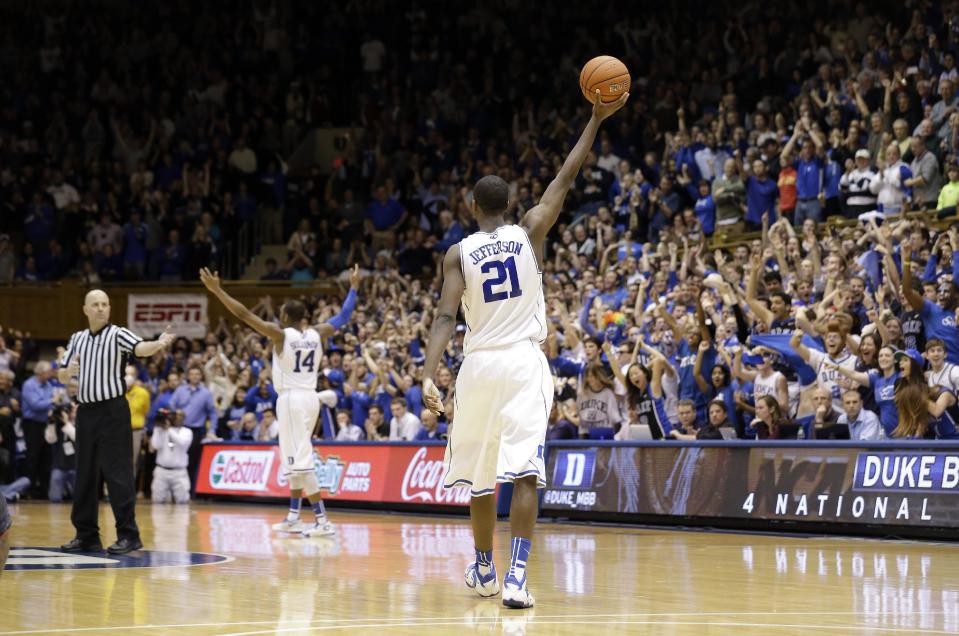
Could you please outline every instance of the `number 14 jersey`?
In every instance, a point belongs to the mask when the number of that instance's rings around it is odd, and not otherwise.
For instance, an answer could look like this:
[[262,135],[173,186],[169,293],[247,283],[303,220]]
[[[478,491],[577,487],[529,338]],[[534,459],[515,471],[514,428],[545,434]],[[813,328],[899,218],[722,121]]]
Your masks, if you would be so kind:
[[464,353],[485,349],[501,348],[526,340],[544,341],[547,335],[545,307],[541,273],[528,236],[523,228],[517,225],[504,225],[491,233],[477,232],[460,241],[460,258],[465,287],[462,300],[466,322]]
[[274,347],[273,356],[273,382],[276,392],[292,389],[300,389],[316,391],[318,374],[321,365],[322,351],[321,339],[319,334],[314,328],[309,328],[302,332],[294,328],[284,328],[284,342],[282,350],[279,355]]

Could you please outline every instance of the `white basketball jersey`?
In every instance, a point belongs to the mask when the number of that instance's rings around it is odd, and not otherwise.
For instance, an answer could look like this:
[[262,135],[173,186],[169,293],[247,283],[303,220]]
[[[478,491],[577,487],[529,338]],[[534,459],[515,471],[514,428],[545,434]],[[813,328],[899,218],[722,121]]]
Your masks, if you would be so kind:
[[[753,381],[754,389],[754,400],[758,400],[761,396],[770,395],[779,400],[778,388],[777,386],[779,379],[784,376],[778,372],[774,372],[765,378],[758,373]],[[780,405],[784,407],[787,405]]]
[[293,328],[285,328],[283,348],[279,355],[274,348],[273,359],[273,385],[277,392],[292,389],[300,389],[316,391],[318,375],[320,371],[322,355],[322,347],[320,335],[316,330],[309,328],[303,332]]
[[544,341],[547,335],[542,277],[529,239],[524,229],[517,225],[504,225],[491,233],[477,232],[460,241],[460,255],[465,287],[462,299],[467,326],[463,352],[504,347],[526,340]]
[[942,387],[954,392],[959,391],[959,367],[948,362],[945,362],[943,368],[937,372],[931,369],[926,372],[928,383],[930,387]]

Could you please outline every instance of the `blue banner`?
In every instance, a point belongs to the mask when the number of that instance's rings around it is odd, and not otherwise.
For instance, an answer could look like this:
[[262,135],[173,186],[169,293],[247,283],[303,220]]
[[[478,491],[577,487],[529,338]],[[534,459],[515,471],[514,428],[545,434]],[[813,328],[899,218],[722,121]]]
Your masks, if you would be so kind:
[[959,453],[917,452],[863,452],[858,454],[856,464],[852,489],[856,491],[909,492],[925,492],[959,494]]

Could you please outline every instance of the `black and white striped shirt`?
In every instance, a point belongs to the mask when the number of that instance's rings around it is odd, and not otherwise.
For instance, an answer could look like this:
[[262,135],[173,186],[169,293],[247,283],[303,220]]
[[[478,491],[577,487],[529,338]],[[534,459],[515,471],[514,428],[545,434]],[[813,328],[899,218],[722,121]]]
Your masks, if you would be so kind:
[[89,329],[74,333],[71,337],[65,352],[59,363],[61,367],[67,367],[76,355],[79,365],[79,382],[78,399],[80,403],[95,403],[124,396],[126,392],[124,380],[124,367],[126,356],[133,355],[133,349],[143,340],[128,329],[109,324],[93,334]]

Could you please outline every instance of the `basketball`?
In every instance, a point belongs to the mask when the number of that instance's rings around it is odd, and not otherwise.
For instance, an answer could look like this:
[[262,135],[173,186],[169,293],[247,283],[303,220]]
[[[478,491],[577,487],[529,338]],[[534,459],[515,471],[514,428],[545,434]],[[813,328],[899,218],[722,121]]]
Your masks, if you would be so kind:
[[580,86],[585,98],[592,103],[592,96],[599,88],[602,102],[609,103],[618,99],[623,94],[629,91],[631,79],[628,69],[623,62],[614,57],[605,55],[596,57],[587,62],[582,69],[580,76]]

